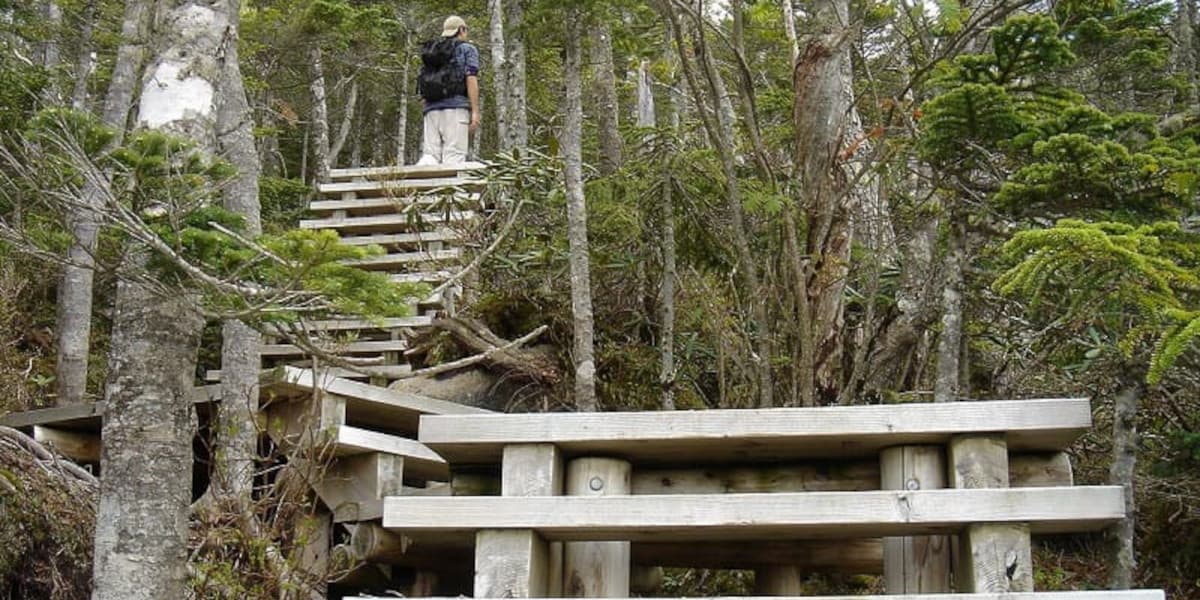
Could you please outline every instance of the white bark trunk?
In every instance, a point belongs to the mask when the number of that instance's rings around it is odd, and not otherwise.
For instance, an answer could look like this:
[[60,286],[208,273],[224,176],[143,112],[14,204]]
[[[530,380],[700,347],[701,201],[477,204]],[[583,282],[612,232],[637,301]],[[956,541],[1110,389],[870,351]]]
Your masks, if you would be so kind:
[[[222,327],[221,400],[218,410],[216,454],[216,492],[237,499],[244,507],[250,503],[257,452],[258,432],[255,417],[258,411],[261,334],[241,321],[229,320]],[[258,184],[261,168],[253,137],[253,119],[238,60],[238,44],[232,38],[225,51],[217,115],[218,148],[222,156],[237,169],[237,174],[223,190],[223,206],[246,220],[245,232],[251,239],[262,232],[258,194]],[[240,0],[231,0],[231,30],[237,32]]]
[[[661,206],[662,232],[661,248],[663,263],[659,292],[660,320],[659,346],[660,352],[660,369],[659,382],[662,395],[660,405],[663,410],[674,410],[676,371],[674,351],[675,299],[675,285],[677,277],[675,230],[672,183],[669,159],[664,159],[662,171],[662,202]],[[637,84],[637,109],[636,114],[638,128],[656,128],[656,115],[648,62],[643,60],[639,65]]]
[[[403,64],[399,103],[397,111],[396,165],[402,165],[407,163],[407,145],[409,100],[411,77],[411,60],[405,60]],[[406,33],[405,40],[405,48],[412,48],[411,33]]]
[[1136,566],[1135,541],[1136,507],[1134,489],[1138,445],[1137,418],[1139,400],[1145,388],[1140,374],[1127,373],[1125,382],[1114,399],[1113,432],[1113,461],[1110,469],[1109,484],[1122,486],[1124,490],[1126,517],[1111,528],[1112,542],[1110,562],[1112,568],[1109,578],[1109,588],[1116,590],[1126,590],[1133,587]]
[[509,148],[522,148],[528,146],[528,119],[527,115],[526,62],[524,18],[526,0],[507,0],[505,7],[505,47],[507,67],[507,115],[508,121],[507,130],[509,139],[502,144]]
[[345,100],[342,119],[337,136],[329,149],[329,161],[331,169],[337,167],[338,159],[353,131],[353,125],[357,110],[359,90],[359,80],[355,76],[352,81],[348,96]]
[[963,226],[959,222],[964,216],[952,213],[950,217],[946,255],[944,260],[942,306],[941,330],[937,352],[937,368],[934,395],[935,402],[946,402],[958,400],[962,395],[962,350],[964,342],[963,325],[963,291],[966,254]]
[[[148,600],[184,597],[186,572],[187,524],[191,494],[192,435],[190,394],[196,353],[203,319],[189,293],[160,294],[135,281],[124,278],[119,282],[103,431],[102,482],[95,540],[94,600]],[[223,72],[217,58],[229,39],[232,7],[228,1],[175,0],[161,4],[154,39],[158,41],[155,58],[148,69],[139,106],[139,124],[188,139],[210,154],[215,147],[216,93]],[[146,251],[135,249],[126,258],[126,273],[146,266]]]
[[[86,392],[93,298],[94,257],[97,246],[98,216],[94,208],[77,210],[69,218],[74,240],[68,251],[68,263],[65,267],[58,300],[57,315],[58,350],[56,377],[59,404],[78,404],[86,401]],[[129,0],[125,6],[121,38],[101,118],[103,122],[115,131],[114,146],[122,142],[137,83],[138,74],[144,61],[144,43],[150,18],[150,0]],[[98,207],[102,191],[94,182],[89,182],[81,193],[86,207]]]
[[509,79],[507,59],[505,49],[504,20],[504,11],[503,0],[488,0],[487,5],[490,21],[489,29],[494,87],[496,129],[500,152],[510,151],[511,136],[509,132],[509,110],[510,106],[509,91],[511,83]]
[[587,216],[582,174],[582,80],[581,39],[583,35],[582,18],[579,7],[571,6],[568,10],[565,61],[564,59],[565,82],[564,122],[560,143],[564,158],[564,175],[567,200],[571,288],[574,335],[575,403],[579,412],[593,412],[599,410],[595,390],[595,374],[592,301],[590,283],[589,248],[587,230]]
[[599,17],[592,31],[591,60],[594,70],[594,85],[593,94],[596,101],[596,111],[600,149],[599,171],[603,175],[610,175],[621,168],[623,161],[622,141],[619,129],[619,104],[616,92],[616,80],[613,61],[611,32],[607,23],[603,21],[603,17]]
[[312,150],[316,172],[314,176],[315,182],[324,182],[328,181],[332,166],[331,161],[329,127],[324,67],[322,52],[319,46],[314,45],[310,50],[310,62],[312,70],[312,80],[310,84],[313,105],[312,110],[312,122],[314,142]]
[[82,27],[80,34],[80,46],[76,68],[72,97],[72,108],[81,111],[86,109],[88,98],[87,84],[94,67],[93,39],[96,17],[96,0],[89,0],[85,6]]

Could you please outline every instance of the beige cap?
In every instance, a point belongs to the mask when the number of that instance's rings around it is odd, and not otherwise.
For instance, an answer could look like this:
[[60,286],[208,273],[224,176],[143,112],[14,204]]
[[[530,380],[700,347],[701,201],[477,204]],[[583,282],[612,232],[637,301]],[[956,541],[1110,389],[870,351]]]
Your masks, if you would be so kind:
[[466,27],[465,21],[459,16],[452,15],[446,18],[444,22],[442,36],[445,37],[451,37],[457,35],[460,30]]

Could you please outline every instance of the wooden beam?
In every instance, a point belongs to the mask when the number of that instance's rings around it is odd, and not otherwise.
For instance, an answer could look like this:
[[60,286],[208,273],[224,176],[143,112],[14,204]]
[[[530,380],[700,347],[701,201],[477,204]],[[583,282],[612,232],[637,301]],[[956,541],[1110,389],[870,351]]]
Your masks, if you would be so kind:
[[426,207],[434,205],[478,209],[481,193],[453,193],[449,199],[443,193],[420,193],[397,195],[384,192],[384,195],[372,197],[356,197],[344,199],[311,201],[309,205],[309,213],[323,213],[343,211],[355,216],[395,213],[414,205]]
[[738,494],[675,496],[388,498],[384,500],[384,527],[402,532],[448,532],[487,529],[535,529],[549,539],[566,541],[641,540],[671,541],[823,537],[842,538],[952,533],[971,523],[1031,522],[1035,533],[1061,533],[1099,530],[1124,516],[1124,502],[1120,486],[1083,486],[1070,488],[1045,488],[847,492],[816,492],[789,494]]
[[[1162,590],[1124,590],[1122,591],[1081,591],[1020,593],[1004,594],[992,593],[970,594],[959,593],[939,594],[916,594],[900,596],[872,595],[828,596],[809,596],[795,597],[795,600],[1166,600]],[[475,600],[504,600],[511,597],[489,597],[475,596]],[[349,597],[344,600],[378,600],[366,597]],[[761,597],[750,596],[740,600],[760,600]],[[778,600],[777,596],[769,600]],[[448,598],[444,600],[455,600]]]
[[[968,526],[961,538],[963,560],[956,581],[961,582],[960,591],[981,592],[1033,592],[1033,568],[1030,536],[1032,524],[1017,519],[1002,523],[973,523]],[[1006,437],[1002,434],[956,436],[949,445],[950,476],[952,484],[959,489],[1008,488],[1008,450]]]
[[801,571],[796,565],[787,565],[785,566],[768,566],[755,569],[754,574],[754,595],[761,596],[793,597],[802,595],[803,589]]
[[[562,456],[556,447],[550,444],[509,445],[504,451],[501,475],[501,495],[514,497],[529,496],[558,496],[564,493],[565,477]],[[562,595],[564,576],[564,551],[562,542],[546,542],[545,547],[545,592],[547,596],[557,597]]]
[[459,260],[462,251],[457,248],[443,250],[429,251],[420,251],[384,254],[344,262],[343,264],[360,268],[366,270],[381,270],[396,269],[417,264],[446,262]]
[[[630,591],[630,543],[626,541],[593,541],[589,542],[569,542],[564,544],[563,572],[563,592],[566,597],[595,598],[620,597],[628,596]],[[617,459],[588,457],[573,460],[567,465],[566,494],[570,496],[590,498],[617,497],[630,494],[631,466],[629,462]]]
[[848,539],[850,540],[746,541],[708,542],[701,544],[690,542],[633,542],[632,547],[632,562],[636,565],[653,565],[669,567],[723,569],[752,569],[764,566],[795,566],[809,572],[814,571],[854,575],[882,575],[882,547],[880,539]]
[[[951,591],[951,556],[950,539],[946,536],[883,537],[883,552],[885,588],[889,594],[942,593]],[[886,449],[880,455],[882,489],[890,490],[928,490],[945,488],[947,483],[945,454],[942,446],[900,446]]]
[[74,431],[39,425],[33,425],[33,438],[40,443],[51,447],[64,456],[74,461],[84,463],[99,463],[101,456],[101,442],[99,432]]
[[403,495],[404,457],[378,452],[341,457],[327,467],[313,486],[321,500],[332,509],[346,502],[355,502],[369,500],[381,500],[384,496]]
[[776,409],[590,413],[497,414],[481,416],[424,416],[419,438],[455,463],[497,463],[503,446],[516,443],[554,443],[571,456],[601,455],[627,459],[637,464],[663,463],[692,464],[703,461],[746,462],[819,457],[875,457],[882,448],[898,445],[945,444],[958,433],[1007,431],[1011,451],[1061,451],[1091,426],[1090,402],[1084,398],[1051,400],[995,401]]
[[427,316],[413,316],[409,317],[370,319],[347,318],[341,319],[317,320],[305,322],[303,326],[311,331],[336,331],[359,330],[383,330],[426,327],[432,325],[432,318]]
[[409,233],[350,236],[345,236],[340,239],[341,244],[358,246],[365,245],[378,245],[386,247],[419,247],[427,243],[440,242],[457,242],[462,240],[461,234],[451,228],[440,228],[434,230]]
[[321,194],[338,196],[348,193],[362,194],[369,193],[379,193],[389,191],[399,195],[406,192],[427,191],[447,188],[456,188],[477,189],[484,186],[485,182],[479,178],[469,177],[441,177],[421,179],[369,180],[319,184],[318,189]]
[[471,161],[453,164],[413,165],[333,169],[330,173],[330,180],[342,180],[359,178],[372,179],[395,179],[454,176],[460,173],[482,170],[487,167],[486,163]]
[[357,217],[337,217],[303,220],[299,222],[299,229],[316,230],[324,230],[329,229],[341,232],[376,233],[397,233],[401,231],[409,231],[424,226],[471,221],[478,217],[477,211],[426,212],[417,214],[398,213]]

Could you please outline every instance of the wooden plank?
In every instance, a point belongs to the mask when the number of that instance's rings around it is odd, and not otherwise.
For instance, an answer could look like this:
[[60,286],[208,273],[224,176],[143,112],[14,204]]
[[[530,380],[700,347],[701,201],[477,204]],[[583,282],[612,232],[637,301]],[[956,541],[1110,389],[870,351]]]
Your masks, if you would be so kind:
[[755,596],[792,597],[801,595],[803,591],[802,576],[798,567],[791,565],[785,566],[772,566],[755,569],[754,578],[754,592]]
[[99,432],[75,431],[40,425],[33,425],[33,438],[38,442],[50,447],[64,456],[74,461],[84,463],[99,463],[101,456],[101,442]]
[[421,443],[409,439],[350,426],[338,426],[331,431],[330,443],[334,445],[333,452],[336,457],[352,456],[357,454],[381,452],[404,457],[404,470],[415,478],[424,479],[444,480],[449,478],[449,467],[441,457]]
[[454,188],[473,189],[479,189],[486,185],[485,181],[476,177],[464,176],[447,177],[371,180],[327,183],[318,185],[318,190],[321,194],[330,195],[340,195],[353,192],[357,194],[391,192],[397,194],[412,192]]
[[[566,597],[599,598],[628,596],[630,587],[630,543],[626,541],[566,542],[563,547],[563,592]],[[572,460],[567,466],[565,491],[568,496],[590,498],[619,497],[630,493],[632,467],[628,461],[607,458],[588,457]]]
[[326,511],[319,511],[304,520],[299,528],[302,545],[299,560],[299,568],[309,574],[303,581],[314,582],[301,594],[313,600],[320,600],[327,597],[327,585],[325,579],[329,565],[332,535],[332,521],[330,513]]
[[474,595],[502,598],[535,598],[548,596],[549,561],[547,543],[533,530],[485,530],[476,534]]
[[457,261],[461,256],[461,249],[457,248],[443,250],[407,252],[383,254],[344,262],[342,264],[356,267],[366,270],[385,270],[424,264],[452,261]]
[[[796,600],[1166,600],[1163,590],[1123,590],[1121,591],[1090,591],[1042,592],[1002,594],[990,593],[978,594],[960,593],[938,594],[916,594],[899,596],[885,595],[800,596],[792,597]],[[488,596],[476,595],[474,600],[509,600],[515,596]],[[766,597],[746,596],[737,600],[778,600],[778,597]],[[346,598],[346,600],[379,600],[363,596]],[[450,597],[440,600],[455,600]]]
[[[332,354],[346,355],[370,353],[401,352],[408,349],[407,340],[400,340],[356,341],[330,345],[321,349]],[[260,355],[264,357],[297,356],[306,355],[303,349],[291,344],[262,344],[260,348]]]
[[309,203],[309,213],[325,213],[344,211],[349,215],[360,216],[378,214],[394,213],[413,205],[430,206],[445,206],[478,209],[481,193],[457,192],[447,199],[447,194],[435,193],[400,195],[387,195],[372,197],[359,197],[333,200],[315,200]]
[[[32,427],[39,425],[51,426],[57,429],[70,431],[99,432],[101,428],[101,421],[106,407],[103,402],[44,408],[6,414],[0,417],[0,425],[30,432]],[[188,393],[193,404],[208,404],[220,400],[220,390],[218,385],[194,386]]]
[[[963,566],[959,571],[960,591],[983,592],[1033,592],[1033,571],[1031,545],[1031,524],[1014,521],[1003,523],[974,523],[968,526],[960,539]],[[1008,448],[1004,434],[956,436],[949,445],[950,476],[952,484],[959,489],[1008,488]]]
[[370,500],[359,502],[345,502],[335,508],[333,512],[333,523],[352,523],[372,521],[379,521],[382,517],[384,500]]
[[[419,315],[419,316],[371,319],[351,318],[305,321],[302,326],[311,331],[339,331],[362,330],[383,330],[427,327],[432,324],[432,317]],[[275,328],[267,327],[268,332],[279,331]]]
[[516,443],[554,443],[571,456],[601,455],[627,459],[637,464],[671,463],[779,461],[810,457],[845,457],[875,456],[882,448],[896,445],[945,444],[957,433],[1006,431],[1013,451],[1061,451],[1091,426],[1090,404],[1085,398],[1043,400],[912,404],[808,408],[606,413],[561,413],[423,417],[420,438],[455,463],[495,463],[504,445]]
[[[365,374],[357,371],[336,367],[321,367],[322,371],[326,372],[331,376],[348,380],[359,379],[365,380],[375,376],[379,376],[388,379],[398,379],[404,377],[412,370],[410,365],[373,365],[369,367],[373,374]],[[217,382],[221,381],[221,370],[208,370],[205,374],[206,381]],[[269,377],[276,371],[278,367],[271,367],[261,371],[264,376]],[[289,365],[290,368],[307,368],[299,365]],[[296,361],[291,362],[302,362],[307,363],[311,361]],[[411,430],[415,431],[415,422]]]
[[447,270],[440,270],[436,271],[428,271],[417,273],[390,274],[389,279],[397,283],[425,283],[435,285],[443,283],[451,277],[452,273]]
[[468,161],[461,163],[422,165],[413,165],[332,169],[330,173],[330,180],[342,180],[358,178],[373,179],[387,178],[392,179],[453,176],[461,172],[477,171],[488,167],[484,162]]
[[[867,491],[880,489],[880,465],[877,459],[854,459],[850,460],[815,460],[797,464],[768,463],[755,465],[719,466],[704,468],[647,468],[634,470],[632,480],[632,494],[669,494],[766,493],[812,491]],[[1071,486],[1073,482],[1069,457],[1064,453],[1030,453],[1014,455],[1010,461],[1010,477],[1013,487],[1040,487]]]
[[379,500],[386,496],[403,495],[404,457],[375,452],[343,457],[335,460],[321,474],[320,479],[313,484],[313,488],[324,503],[332,509],[346,502],[356,502],[370,500]]
[[357,217],[331,218],[304,220],[299,221],[299,229],[319,230],[330,229],[348,233],[396,233],[426,226],[450,223],[460,223],[475,219],[479,214],[474,211],[456,211],[442,212],[423,212],[418,215],[402,213]]
[[459,233],[452,229],[446,228],[440,228],[435,230],[409,233],[345,236],[340,238],[341,244],[358,246],[365,245],[378,245],[388,247],[411,247],[436,242],[456,242],[461,241],[462,237]]
[[[951,545],[948,536],[913,536],[909,537],[887,537],[882,540],[883,550],[885,588],[889,594],[942,593],[951,591]],[[945,488],[947,483],[946,462],[943,446],[900,446],[886,449],[880,455],[882,489],[888,490],[925,490]]]
[[709,542],[698,544],[694,542],[633,542],[631,562],[636,565],[656,565],[668,567],[723,569],[750,569],[773,565],[795,567],[808,571],[854,575],[882,575],[882,547],[880,539],[850,539],[846,540],[772,540]]
[[[562,456],[555,446],[549,444],[510,445],[504,449],[501,475],[501,494],[505,496],[558,496],[564,492],[565,477]],[[551,597],[561,596],[563,587],[564,551],[562,542],[548,542],[545,548],[545,594]]]
[[1083,487],[853,492],[816,492],[789,494],[738,494],[675,496],[385,498],[383,526],[403,532],[448,532],[487,529],[535,529],[551,540],[578,541],[602,540],[659,541],[802,538],[845,538],[954,533],[970,523],[997,523],[1030,522],[1035,533],[1097,531],[1123,517],[1124,503],[1121,488],[1114,486]]

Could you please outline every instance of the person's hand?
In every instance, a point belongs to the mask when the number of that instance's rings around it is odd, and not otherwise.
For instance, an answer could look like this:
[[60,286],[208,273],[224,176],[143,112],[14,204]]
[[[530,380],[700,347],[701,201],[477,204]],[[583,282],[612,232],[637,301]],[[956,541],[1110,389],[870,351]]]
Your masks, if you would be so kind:
[[478,111],[472,111],[469,126],[470,131],[474,132],[479,126],[481,121],[480,114]]

